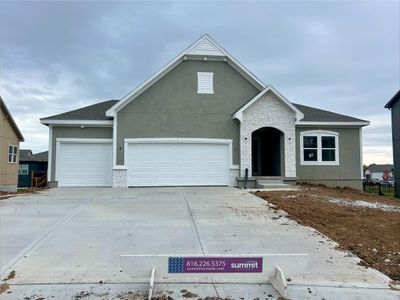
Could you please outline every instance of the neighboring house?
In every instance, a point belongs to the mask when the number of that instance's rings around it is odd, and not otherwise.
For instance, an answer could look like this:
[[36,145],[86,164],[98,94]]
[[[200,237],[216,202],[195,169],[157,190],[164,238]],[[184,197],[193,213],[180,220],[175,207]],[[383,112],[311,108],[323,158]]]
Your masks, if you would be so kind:
[[48,151],[33,154],[31,150],[26,150],[20,149],[19,164],[18,187],[32,187],[32,180],[35,175],[36,177],[45,175],[47,173],[48,161]]
[[367,179],[376,180],[385,180],[385,178],[387,178],[386,180],[392,179],[394,177],[393,172],[393,167],[395,166],[388,164],[371,164],[365,171],[365,176]]
[[0,191],[13,192],[17,191],[18,173],[18,159],[19,143],[24,141],[24,137],[15,122],[1,97],[0,98],[0,146]]
[[[392,118],[392,130],[393,150],[394,168],[395,174],[400,174],[400,89],[390,100],[384,107],[391,110]],[[400,198],[400,176],[395,176],[395,196]]]
[[146,81],[120,100],[110,100],[65,113],[41,119],[41,123],[49,126],[49,176],[52,186],[109,186],[117,187],[142,186],[235,186],[244,178],[247,170],[249,178],[248,186],[255,186],[258,180],[267,178],[278,179],[286,182],[307,181],[335,186],[349,186],[361,189],[362,167],[361,129],[370,122],[298,104],[292,103],[270,85],[265,85],[212,39],[207,34],[198,40]]

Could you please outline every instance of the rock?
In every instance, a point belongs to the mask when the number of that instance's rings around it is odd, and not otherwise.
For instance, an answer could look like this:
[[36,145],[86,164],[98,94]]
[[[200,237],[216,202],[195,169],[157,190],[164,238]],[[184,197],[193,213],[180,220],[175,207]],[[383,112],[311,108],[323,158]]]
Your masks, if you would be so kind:
[[392,261],[389,259],[385,259],[384,262],[386,263],[390,263]]
[[378,254],[376,253],[378,252],[376,248],[373,248],[372,251],[374,254]]

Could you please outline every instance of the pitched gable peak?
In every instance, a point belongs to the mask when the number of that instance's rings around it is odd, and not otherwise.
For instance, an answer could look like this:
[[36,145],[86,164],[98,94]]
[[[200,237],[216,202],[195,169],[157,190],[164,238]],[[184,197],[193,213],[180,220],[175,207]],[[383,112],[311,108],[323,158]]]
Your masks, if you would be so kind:
[[205,34],[186,51],[185,50],[185,54],[192,55],[202,55],[221,56],[227,56],[224,50],[207,34]]

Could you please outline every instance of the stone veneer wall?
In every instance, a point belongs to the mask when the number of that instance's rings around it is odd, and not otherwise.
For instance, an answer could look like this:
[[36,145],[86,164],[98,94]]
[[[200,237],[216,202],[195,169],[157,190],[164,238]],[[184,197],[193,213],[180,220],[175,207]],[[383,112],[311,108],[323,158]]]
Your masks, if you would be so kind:
[[296,164],[295,131],[295,112],[278,98],[273,92],[269,91],[249,107],[243,112],[243,117],[240,128],[240,156],[241,160],[240,167],[240,174],[243,178],[247,167],[249,170],[249,176],[252,176],[252,132],[263,127],[273,127],[280,130],[284,133],[284,158],[285,166],[283,175],[286,177],[296,177]]
[[112,180],[112,187],[116,188],[127,187],[127,169],[113,169]]

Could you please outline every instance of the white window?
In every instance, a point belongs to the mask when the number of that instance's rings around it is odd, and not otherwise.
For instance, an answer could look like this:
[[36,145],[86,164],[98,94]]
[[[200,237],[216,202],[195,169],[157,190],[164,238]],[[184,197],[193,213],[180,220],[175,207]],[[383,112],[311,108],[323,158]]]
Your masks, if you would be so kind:
[[17,154],[18,150],[17,146],[11,145],[9,145],[8,150],[8,162],[11,163],[16,163],[17,161]]
[[199,72],[197,73],[198,79],[198,89],[197,93],[200,94],[212,94],[214,93],[213,84],[213,73],[211,72]]
[[339,158],[338,133],[334,132],[319,130],[314,131],[306,131],[300,133],[300,157],[302,165],[339,165]]
[[28,175],[29,169],[29,165],[27,164],[20,164],[19,167],[19,175]]

